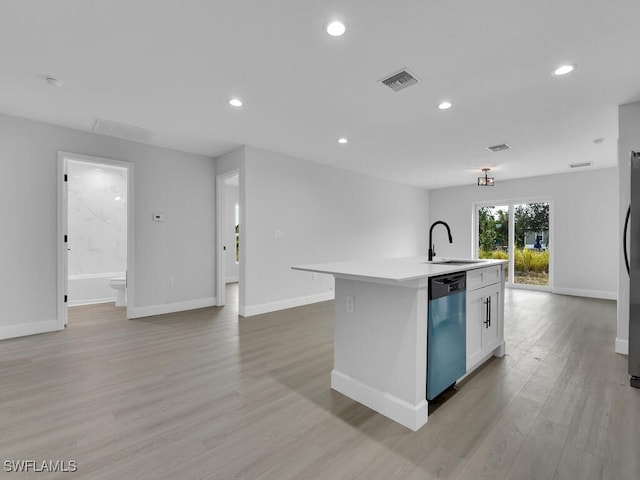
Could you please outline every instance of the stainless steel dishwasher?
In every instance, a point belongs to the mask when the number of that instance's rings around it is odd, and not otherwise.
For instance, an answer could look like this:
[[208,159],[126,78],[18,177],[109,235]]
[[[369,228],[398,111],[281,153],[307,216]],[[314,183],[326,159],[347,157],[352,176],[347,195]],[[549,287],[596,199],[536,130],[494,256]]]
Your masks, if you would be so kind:
[[466,373],[466,272],[458,272],[451,274],[429,278],[429,292],[427,342],[427,380],[426,397],[428,401],[433,399],[453,384]]

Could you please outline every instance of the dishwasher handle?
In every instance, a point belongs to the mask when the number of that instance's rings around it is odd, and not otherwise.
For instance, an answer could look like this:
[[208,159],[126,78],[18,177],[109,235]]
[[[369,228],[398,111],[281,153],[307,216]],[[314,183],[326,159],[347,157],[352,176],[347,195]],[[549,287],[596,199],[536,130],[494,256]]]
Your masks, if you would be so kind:
[[459,282],[467,277],[465,272],[458,274],[439,277],[432,278],[432,283],[434,283],[442,285],[446,285]]
[[466,272],[458,272],[452,274],[429,278],[429,300],[433,300],[453,294],[465,292],[466,288]]

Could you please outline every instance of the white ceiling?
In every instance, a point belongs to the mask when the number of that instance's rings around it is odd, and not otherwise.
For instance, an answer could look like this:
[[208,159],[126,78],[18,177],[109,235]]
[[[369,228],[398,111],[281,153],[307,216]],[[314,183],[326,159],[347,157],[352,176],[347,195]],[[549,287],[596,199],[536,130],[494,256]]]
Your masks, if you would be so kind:
[[[474,183],[482,167],[491,167],[495,181],[569,171],[568,163],[590,161],[595,169],[616,165],[617,105],[640,100],[640,1],[636,0],[354,0],[346,1],[324,0],[124,0],[0,0],[0,112],[89,131],[97,117],[155,131],[151,144],[215,157],[244,144],[400,182],[431,188]],[[422,82],[397,93],[380,84],[379,80],[406,67]],[[322,31],[326,20],[339,17],[347,23],[347,33],[337,39]],[[577,63],[575,73],[556,78],[549,73],[562,63]],[[493,154],[484,147],[507,142],[513,149]],[[231,96],[241,96],[246,106],[237,110],[226,103]],[[61,89],[47,84],[42,76],[52,75],[65,82]],[[452,109],[442,112],[435,107],[444,98],[455,103]],[[348,145],[336,144],[339,136],[349,137]]]

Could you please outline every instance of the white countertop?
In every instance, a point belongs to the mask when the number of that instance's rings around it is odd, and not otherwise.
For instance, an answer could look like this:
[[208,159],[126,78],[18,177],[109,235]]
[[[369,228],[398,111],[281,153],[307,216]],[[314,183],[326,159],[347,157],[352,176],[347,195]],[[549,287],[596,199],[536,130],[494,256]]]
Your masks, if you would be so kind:
[[[324,273],[342,277],[357,277],[361,279],[366,279],[402,282],[460,271],[464,271],[498,264],[507,263],[507,260],[468,260],[475,263],[453,264],[440,264],[431,262],[425,257],[418,257],[378,259],[363,261],[305,265],[291,267],[296,270]],[[461,259],[448,259],[436,257],[435,262],[439,262],[447,260],[463,260]]]

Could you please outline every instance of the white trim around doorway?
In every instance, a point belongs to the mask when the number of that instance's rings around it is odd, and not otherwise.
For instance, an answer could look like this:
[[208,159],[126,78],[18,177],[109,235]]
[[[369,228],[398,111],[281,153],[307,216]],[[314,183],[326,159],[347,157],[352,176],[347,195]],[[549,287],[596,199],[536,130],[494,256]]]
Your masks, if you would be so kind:
[[[224,240],[223,236],[224,228],[224,211],[225,205],[224,184],[227,179],[240,174],[240,169],[234,169],[223,173],[216,176],[216,275],[215,277],[217,306],[224,306],[226,303],[226,295],[225,291],[226,285],[226,270],[224,250]],[[243,219],[240,217],[240,224],[242,225]],[[239,278],[240,283],[243,280]]]
[[68,304],[64,300],[68,270],[67,260],[65,253],[66,245],[63,237],[69,232],[66,223],[66,214],[68,207],[68,197],[65,191],[64,178],[67,160],[75,160],[88,163],[117,166],[127,169],[127,307],[127,318],[133,318],[135,293],[134,250],[134,164],[130,162],[62,151],[58,151],[57,160],[57,241],[57,329],[61,330],[65,327],[68,317]]
[[523,284],[516,284],[511,281],[512,273],[514,270],[514,257],[510,254],[509,265],[509,278],[505,280],[505,287],[532,290],[537,290],[558,293],[554,287],[554,245],[553,241],[555,233],[554,220],[553,196],[544,196],[524,197],[507,199],[487,200],[473,202],[472,223],[472,258],[477,258],[478,236],[478,208],[485,206],[497,206],[504,205],[509,207],[509,251],[514,252],[514,240],[512,232],[514,232],[514,206],[517,205],[531,203],[549,203],[549,235],[552,240],[551,248],[549,250],[549,284],[546,286],[534,286]]

